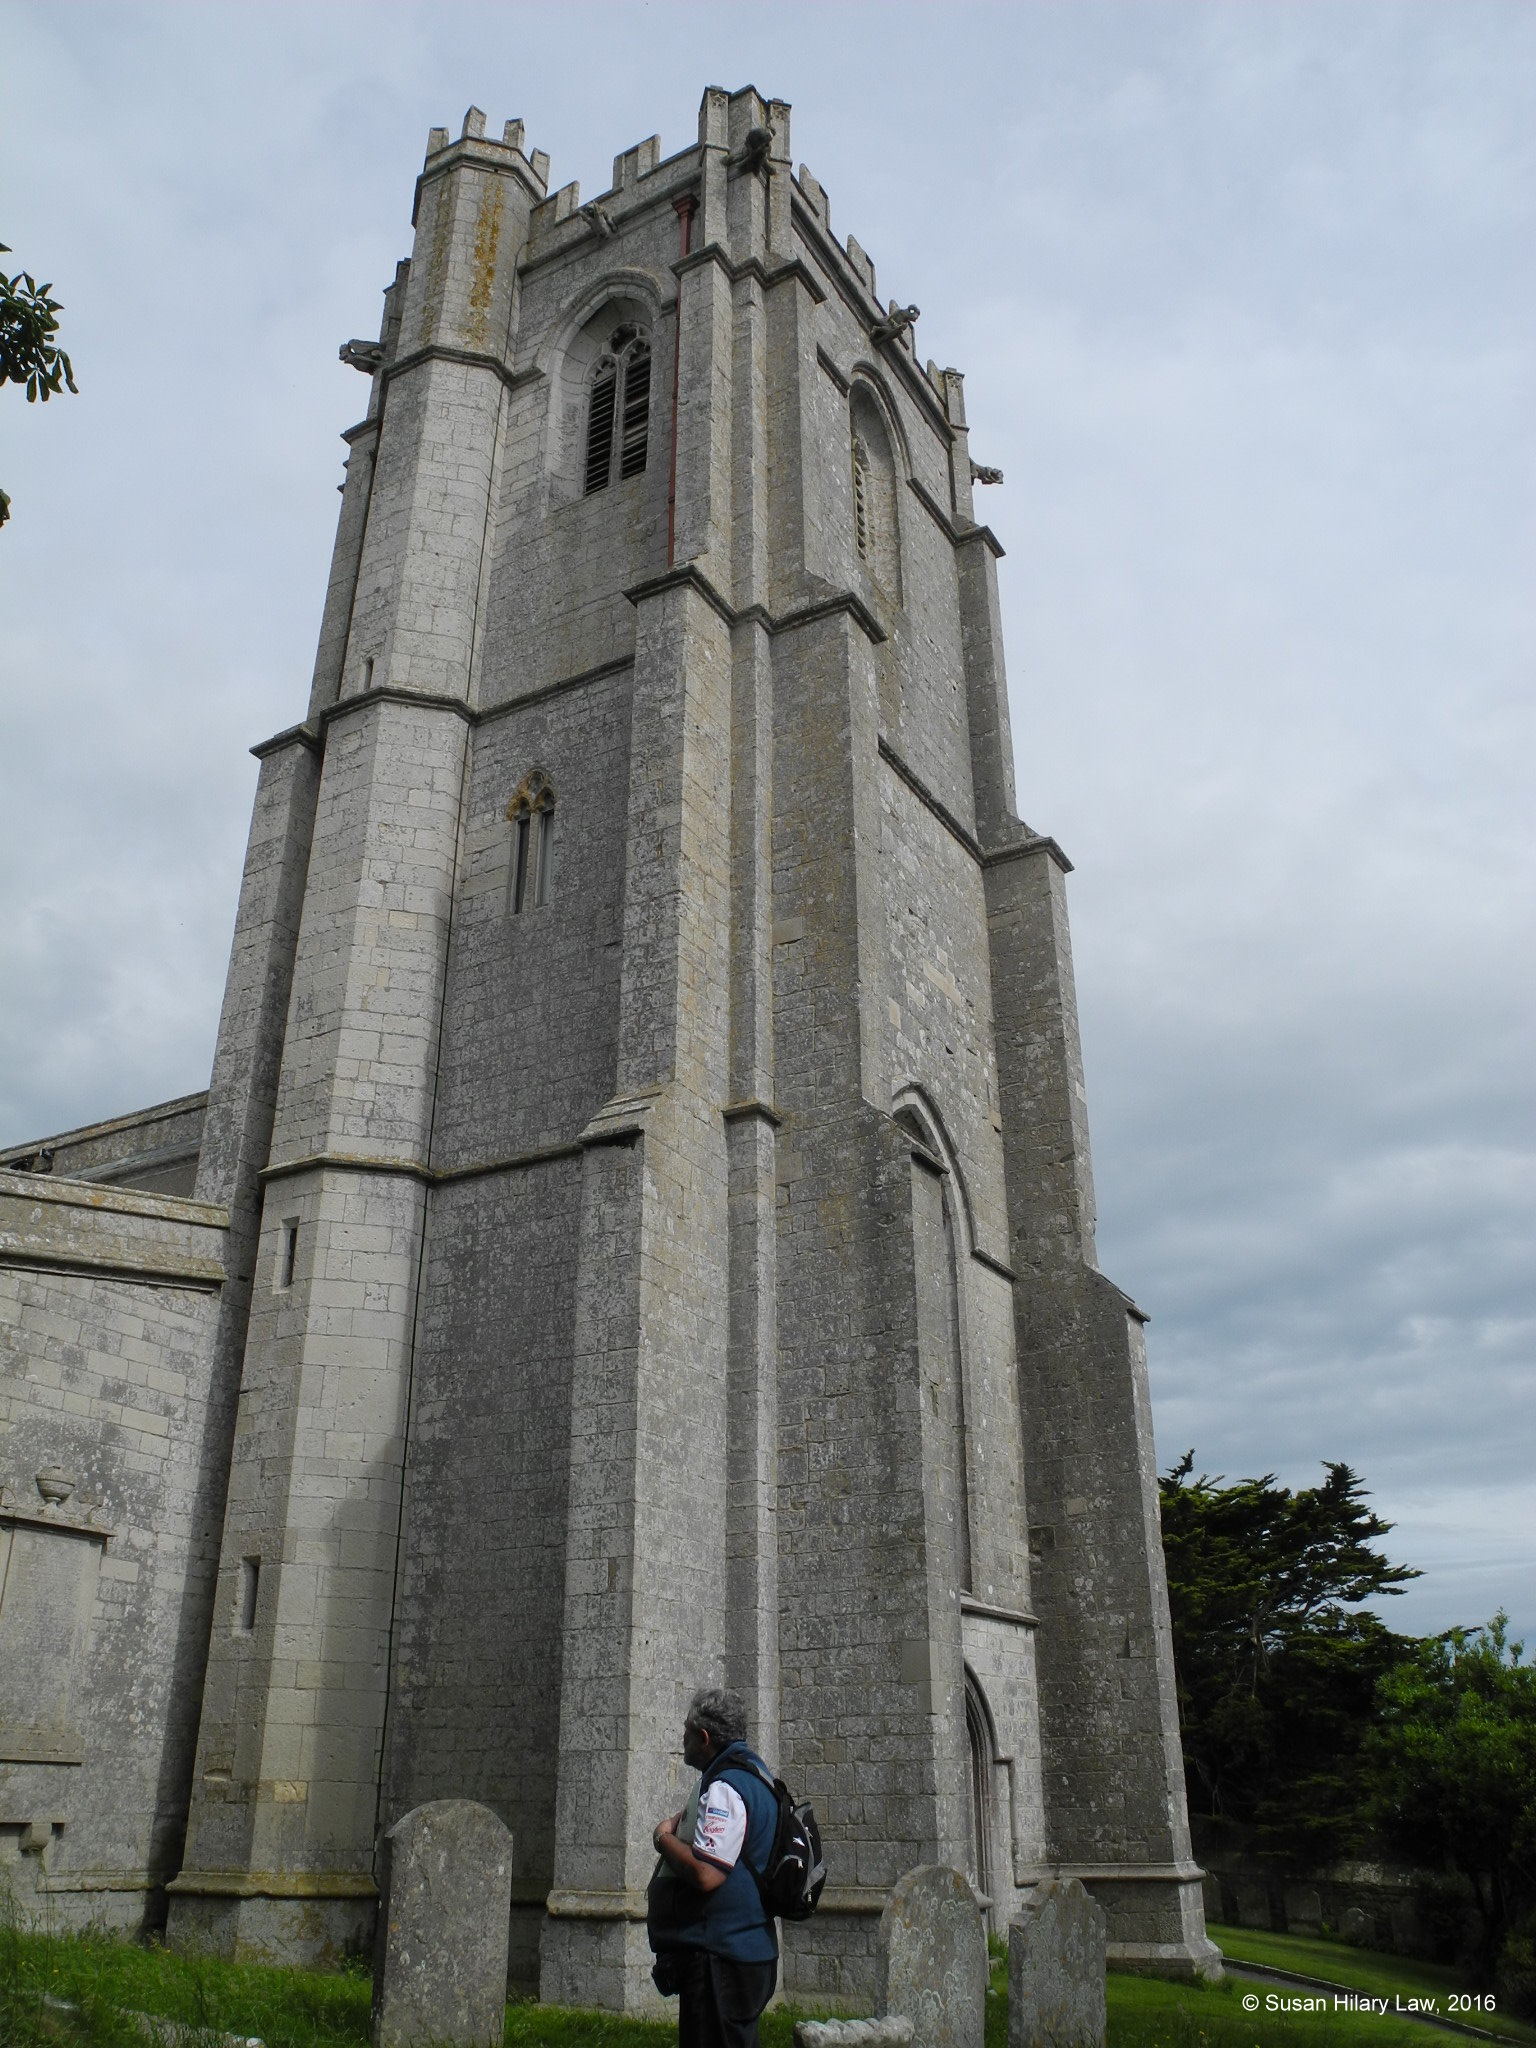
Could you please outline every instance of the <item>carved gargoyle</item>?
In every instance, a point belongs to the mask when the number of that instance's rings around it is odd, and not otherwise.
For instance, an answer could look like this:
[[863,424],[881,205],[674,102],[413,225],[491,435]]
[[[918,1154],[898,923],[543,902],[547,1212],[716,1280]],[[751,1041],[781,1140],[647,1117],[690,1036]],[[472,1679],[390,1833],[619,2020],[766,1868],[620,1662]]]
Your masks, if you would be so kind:
[[1000,468],[979,464],[973,460],[969,463],[972,483],[984,485],[1001,485],[1004,481],[1004,473]]
[[606,240],[611,238],[616,231],[614,223],[598,201],[592,201],[578,209],[579,215],[585,221],[599,239]]
[[895,339],[911,328],[920,315],[920,310],[915,303],[902,307],[893,298],[889,304],[887,317],[876,323],[872,330],[872,340],[877,344]]
[[771,125],[767,127],[754,127],[748,131],[740,151],[729,160],[730,167],[748,174],[760,173],[767,165],[775,131]]
[[370,375],[374,374],[382,364],[384,352],[382,342],[352,339],[341,345],[339,352],[339,360],[350,367]]

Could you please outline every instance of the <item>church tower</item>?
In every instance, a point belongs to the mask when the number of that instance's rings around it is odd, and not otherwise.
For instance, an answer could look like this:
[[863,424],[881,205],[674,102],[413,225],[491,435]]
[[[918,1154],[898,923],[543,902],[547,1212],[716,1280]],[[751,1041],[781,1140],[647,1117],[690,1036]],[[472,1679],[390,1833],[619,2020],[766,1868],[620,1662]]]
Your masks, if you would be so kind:
[[622,153],[601,199],[547,189],[548,159],[471,109],[458,140],[434,129],[379,342],[343,351],[371,380],[351,452],[307,716],[265,745],[196,1193],[230,1212],[230,1254],[216,1342],[239,1397],[185,1860],[171,1891],[171,1931],[237,1950],[313,1956],[367,1938],[379,1831],[422,1799],[467,1796],[493,1806],[514,1834],[513,1972],[551,1999],[637,2010],[651,1997],[643,1920],[654,1821],[681,1801],[681,1716],[695,1686],[725,1681],[747,1695],[758,1745],[820,1813],[832,1872],[820,1913],[785,1941],[791,1993],[868,1999],[880,1908],[903,1871],[936,1860],[968,1868],[998,1931],[1042,1874],[1078,1874],[1108,1911],[1113,1956],[1173,1972],[1211,1966],[1185,1809],[1140,1315],[1095,1266],[1093,1197],[1060,848],[1017,818],[992,531],[976,521],[961,376],[916,357],[912,309],[881,303],[873,266],[791,150],[787,104],[709,89],[695,145],[663,161],[656,137]]

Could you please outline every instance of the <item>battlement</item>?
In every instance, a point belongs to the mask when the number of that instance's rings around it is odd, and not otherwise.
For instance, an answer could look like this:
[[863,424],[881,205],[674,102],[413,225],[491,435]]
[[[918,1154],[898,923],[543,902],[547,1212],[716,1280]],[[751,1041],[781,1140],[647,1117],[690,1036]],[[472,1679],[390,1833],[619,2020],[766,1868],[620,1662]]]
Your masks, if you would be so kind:
[[506,120],[500,141],[487,137],[485,112],[472,105],[466,111],[458,140],[451,139],[447,127],[435,127],[430,130],[423,170],[417,182],[411,225],[415,226],[424,182],[468,162],[518,176],[537,202],[547,195],[550,164],[548,152],[525,150],[525,124],[519,117]]

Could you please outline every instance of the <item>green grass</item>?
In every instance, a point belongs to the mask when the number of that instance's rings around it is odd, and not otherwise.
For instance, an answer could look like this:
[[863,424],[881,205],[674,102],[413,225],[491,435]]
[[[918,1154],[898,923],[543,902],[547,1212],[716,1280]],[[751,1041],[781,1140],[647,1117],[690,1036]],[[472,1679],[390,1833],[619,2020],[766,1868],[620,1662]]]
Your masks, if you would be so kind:
[[[1267,2010],[1262,2001],[1271,1993],[1279,1999],[1307,1995],[1283,1986],[1228,1979],[1216,1986],[1110,1972],[1107,1979],[1107,2048],[1424,2048],[1456,2038],[1440,2028],[1430,2029],[1409,2020],[1333,2011],[1288,2013]],[[1007,1964],[994,1953],[987,2018],[987,2048],[1007,2048]],[[1261,2002],[1257,2013],[1243,2011],[1244,1996],[1256,1996]]]
[[[102,1936],[51,1937],[0,1925],[0,2040],[6,2048],[67,2048],[85,2042],[93,2048],[145,2048],[145,2034],[122,2014],[138,2011],[224,2032],[259,2036],[272,2048],[366,2048],[371,1992],[366,1972],[281,1970],[179,1953]],[[77,2016],[56,2011],[45,2002],[51,1998],[79,2008]]]
[[[53,1938],[0,1925],[0,2042],[7,2048],[146,2048],[145,2035],[124,2013],[132,2010],[265,2040],[268,2048],[367,2048],[370,1986],[361,1968],[332,1973],[232,1963],[99,1936]],[[1111,1974],[1107,1991],[1109,2048],[1427,2048],[1431,2040],[1451,2038],[1401,2020],[1332,2012],[1243,2011],[1244,1996],[1304,1996],[1283,1986],[1232,1980],[1217,1987]],[[676,2041],[676,2024],[529,2004],[508,2006],[505,2048],[667,2048]],[[1320,1976],[1329,1964],[1334,1981],[1364,1990],[1444,1991],[1447,1972],[1410,1964],[1390,1982],[1364,1981],[1359,1968],[1392,1972],[1392,1961],[1333,1945],[1221,1928],[1215,1935],[1231,1953]],[[1007,2048],[1006,1961],[994,1953],[985,2048]],[[785,2008],[764,2015],[762,2048],[791,2048],[795,2012]],[[46,2005],[45,1995],[77,2007],[74,2015]],[[1536,2040],[1536,2030],[1525,2029],[1516,2038]]]
[[[1465,1973],[1452,1966],[1360,1949],[1329,1938],[1289,1935],[1211,1923],[1207,1930],[1224,1954],[1236,1962],[1245,1961],[1287,1970],[1380,1996],[1434,1996],[1439,2002],[1439,2010],[1445,2013],[1450,1996],[1470,1989]],[[1506,2014],[1474,2011],[1453,2015],[1467,2023],[1536,2048],[1536,2027]]]
[[[1458,2038],[1442,2030],[1427,2028],[1409,2020],[1341,2012],[1284,2012],[1267,2009],[1266,2000],[1308,1996],[1295,1988],[1227,1978],[1221,1985],[1187,1984],[1111,1972],[1108,1979],[1108,2048],[1426,2048]],[[1258,2011],[1245,2012],[1242,2001],[1253,1996],[1260,2001]]]

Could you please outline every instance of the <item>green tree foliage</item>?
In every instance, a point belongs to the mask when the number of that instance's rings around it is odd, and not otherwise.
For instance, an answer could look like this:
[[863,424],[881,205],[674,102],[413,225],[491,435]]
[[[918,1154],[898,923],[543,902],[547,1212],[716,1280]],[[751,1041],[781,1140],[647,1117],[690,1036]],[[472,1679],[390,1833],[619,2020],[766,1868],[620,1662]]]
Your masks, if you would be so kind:
[[1367,1747],[1378,1785],[1372,1814],[1385,1836],[1412,1861],[1456,1868],[1470,1881],[1476,1893],[1484,1934],[1480,1965],[1486,1982],[1502,1954],[1505,1973],[1528,1973],[1536,1990],[1531,1938],[1536,1932],[1536,1669],[1524,1657],[1524,1645],[1508,1641],[1507,1617],[1501,1611],[1485,1628],[1453,1630],[1439,1638],[1416,1643],[1380,1683],[1378,1721]]
[[1368,1821],[1361,1751],[1373,1720],[1376,1687],[1409,1646],[1358,1603],[1399,1590],[1418,1573],[1389,1561],[1371,1546],[1391,1528],[1366,1507],[1363,1483],[1346,1464],[1327,1464],[1322,1485],[1292,1492],[1270,1475],[1226,1485],[1221,1477],[1194,1476],[1192,1451],[1159,1482],[1187,1785],[1192,1812],[1216,1828],[1239,1826],[1255,1845],[1310,1862],[1328,1859],[1357,1843]]
[[[0,383],[24,384],[28,402],[45,401],[65,388],[77,392],[69,356],[57,345],[58,315],[63,306],[52,298],[52,283],[37,284],[31,274],[23,271],[9,277],[0,269]],[[0,489],[0,526],[9,518],[10,498]],[[9,253],[8,245],[0,244],[0,254]]]

